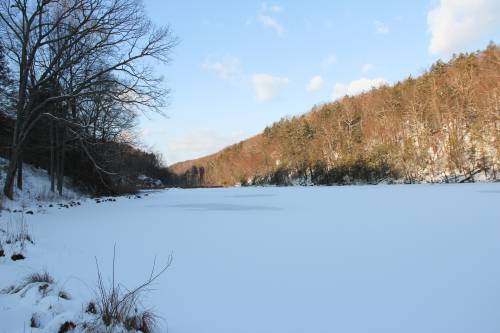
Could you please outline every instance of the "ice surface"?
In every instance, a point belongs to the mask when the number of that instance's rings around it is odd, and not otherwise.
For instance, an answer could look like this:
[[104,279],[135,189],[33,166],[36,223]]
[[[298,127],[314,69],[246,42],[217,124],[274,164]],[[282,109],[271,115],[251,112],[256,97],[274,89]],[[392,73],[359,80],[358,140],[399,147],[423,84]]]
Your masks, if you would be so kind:
[[[500,184],[491,184],[414,185],[330,187],[245,188],[183,190],[167,190],[137,199],[120,198],[115,202],[96,203],[87,201],[82,206],[70,209],[47,209],[47,213],[28,216],[36,244],[29,248],[26,260],[14,263],[0,258],[0,288],[10,285],[30,272],[46,269],[73,296],[72,302],[83,303],[92,298],[96,273],[94,256],[98,259],[104,276],[111,278],[112,245],[117,245],[116,279],[132,288],[147,277],[155,256],[158,265],[174,256],[173,266],[162,276],[145,302],[163,315],[163,330],[173,333],[276,333],[281,332],[404,333],[500,333]],[[35,306],[0,294],[0,333],[30,332],[28,323]],[[79,308],[72,304],[71,311]]]

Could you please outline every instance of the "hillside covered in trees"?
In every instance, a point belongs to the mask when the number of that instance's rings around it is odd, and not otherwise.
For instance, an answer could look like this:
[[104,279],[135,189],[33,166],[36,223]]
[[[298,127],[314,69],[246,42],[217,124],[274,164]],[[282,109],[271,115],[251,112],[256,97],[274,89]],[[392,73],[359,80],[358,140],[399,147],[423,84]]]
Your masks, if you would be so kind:
[[456,55],[449,63],[438,62],[418,78],[411,77],[392,86],[385,86],[354,97],[347,96],[338,101],[315,107],[307,114],[297,117],[283,119],[264,130],[261,134],[229,147],[218,153],[196,160],[179,163],[170,167],[184,184],[191,186],[197,186],[277,184],[281,185],[298,184],[336,184],[396,182],[412,183],[419,182],[457,182],[472,181],[476,178],[497,180],[500,164],[500,48],[492,42],[486,50],[477,53]]

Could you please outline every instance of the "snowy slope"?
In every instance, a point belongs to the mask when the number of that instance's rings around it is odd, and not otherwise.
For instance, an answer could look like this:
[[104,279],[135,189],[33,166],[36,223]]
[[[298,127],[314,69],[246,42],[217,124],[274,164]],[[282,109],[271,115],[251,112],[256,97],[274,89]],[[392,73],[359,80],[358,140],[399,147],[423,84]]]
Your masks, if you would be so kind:
[[[6,199],[2,202],[4,208],[10,208],[14,209],[19,207],[30,208],[36,207],[39,203],[58,202],[63,202],[71,200],[82,199],[84,196],[70,185],[70,180],[66,178],[64,182],[63,191],[63,197],[50,191],[50,180],[46,170],[37,168],[25,163],[23,166],[23,191],[21,191],[15,187],[15,198],[14,202]],[[0,189],[3,189],[5,178],[5,174],[8,162],[9,161],[0,157]]]
[[[0,259],[0,288],[18,284],[25,275],[46,270],[57,280],[52,291],[46,298],[34,289],[25,297],[9,294],[0,295],[0,333],[31,332],[30,322],[33,312],[43,315],[45,327],[32,332],[57,332],[56,325],[67,319],[82,320],[86,302],[93,299],[96,277],[95,257],[107,282],[111,280],[113,244],[117,246],[116,279],[128,287],[135,286],[147,277],[156,255],[158,265],[168,260],[170,253],[174,256],[173,266],[155,284],[143,305],[154,307],[163,317],[161,332],[179,333],[276,333],[281,332],[404,333],[496,333],[500,331],[500,201],[500,184],[489,184],[333,187],[251,188],[172,190],[157,192],[139,198],[118,198],[116,202],[95,202],[89,200],[74,208],[51,207],[26,219],[36,244],[28,246],[25,260],[16,262],[6,258]],[[72,296],[69,301],[54,296],[60,287]],[[1,223],[6,224],[10,216],[2,214]]]

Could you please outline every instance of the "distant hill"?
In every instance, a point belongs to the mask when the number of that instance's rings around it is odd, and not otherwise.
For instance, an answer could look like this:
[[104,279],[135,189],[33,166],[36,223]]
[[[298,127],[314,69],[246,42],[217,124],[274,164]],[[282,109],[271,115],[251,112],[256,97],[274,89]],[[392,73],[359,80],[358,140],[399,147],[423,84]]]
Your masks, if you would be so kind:
[[485,51],[455,56],[449,63],[438,62],[418,78],[409,78],[392,86],[385,86],[354,97],[346,97],[338,101],[314,107],[310,112],[298,117],[283,119],[264,130],[261,134],[231,146],[213,155],[190,161],[178,163],[169,168],[179,176],[179,182],[189,186],[208,185],[215,186],[269,184],[289,185],[294,184],[340,184],[394,182],[460,182],[481,179],[498,179],[500,148],[500,49],[492,42]]

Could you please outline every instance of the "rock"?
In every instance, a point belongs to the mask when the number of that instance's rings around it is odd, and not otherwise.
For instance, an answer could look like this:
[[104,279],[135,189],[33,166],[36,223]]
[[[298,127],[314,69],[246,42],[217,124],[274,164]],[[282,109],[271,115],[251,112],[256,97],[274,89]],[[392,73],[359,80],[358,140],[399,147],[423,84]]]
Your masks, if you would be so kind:
[[14,261],[23,260],[25,259],[24,255],[20,254],[13,254],[11,257],[12,260]]

